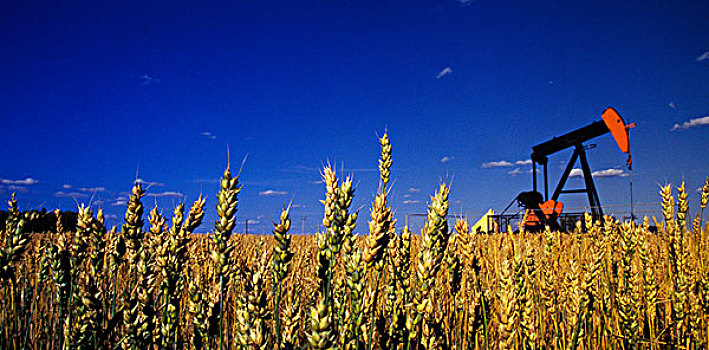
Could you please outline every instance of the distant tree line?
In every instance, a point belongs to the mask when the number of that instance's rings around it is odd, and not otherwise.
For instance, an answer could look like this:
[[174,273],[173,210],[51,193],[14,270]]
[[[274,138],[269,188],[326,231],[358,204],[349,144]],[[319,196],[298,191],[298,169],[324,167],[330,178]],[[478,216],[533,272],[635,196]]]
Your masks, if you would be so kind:
[[[28,211],[22,213],[24,218],[31,218],[26,220],[23,229],[24,232],[51,232],[56,233],[57,217],[53,211],[48,211],[44,208],[38,210],[36,209]],[[78,213],[73,211],[61,211],[61,221],[65,231],[71,232],[75,232],[77,227],[77,221]],[[8,216],[8,211],[0,211],[0,230],[4,230],[6,226],[6,220]]]

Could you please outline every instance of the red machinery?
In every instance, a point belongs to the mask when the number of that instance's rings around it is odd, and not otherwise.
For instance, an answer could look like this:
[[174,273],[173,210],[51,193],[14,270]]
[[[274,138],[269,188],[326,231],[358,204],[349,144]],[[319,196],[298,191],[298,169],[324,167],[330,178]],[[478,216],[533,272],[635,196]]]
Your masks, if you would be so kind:
[[[629,129],[635,127],[635,123],[627,125],[616,111],[612,108],[607,108],[602,115],[602,119],[591,124],[532,147],[531,159],[533,166],[532,174],[533,180],[533,190],[528,192],[521,192],[505,210],[506,211],[516,200],[521,207],[525,208],[525,216],[522,222],[526,231],[538,231],[549,225],[554,230],[565,230],[567,225],[561,225],[559,219],[562,215],[563,203],[557,200],[561,194],[587,194],[591,213],[595,219],[600,219],[603,214],[600,202],[588,163],[585,150],[593,147],[584,146],[583,143],[594,138],[610,132],[613,136],[621,151],[628,154],[627,167],[631,169],[632,161],[629,145]],[[549,198],[547,168],[548,156],[558,152],[573,147],[574,152],[551,197]],[[578,189],[564,189],[566,183],[577,160],[580,161],[585,187]],[[544,196],[538,191],[537,180],[537,164],[543,165]],[[510,222],[509,218],[504,216],[504,210],[502,214],[493,216],[498,225]],[[575,217],[582,215],[577,213]]]

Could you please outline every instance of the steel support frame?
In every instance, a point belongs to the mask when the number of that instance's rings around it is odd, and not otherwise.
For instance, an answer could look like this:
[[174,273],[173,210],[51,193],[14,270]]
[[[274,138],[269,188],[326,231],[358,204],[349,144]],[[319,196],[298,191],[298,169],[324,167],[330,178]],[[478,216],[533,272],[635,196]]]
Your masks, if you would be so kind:
[[[586,155],[585,148],[582,144],[577,144],[574,149],[574,152],[563,173],[551,198],[552,200],[557,201],[559,197],[562,193],[586,193],[589,203],[591,213],[596,221],[602,219],[603,213],[601,206],[600,201],[588,162]],[[576,190],[568,191],[563,190],[569,177],[571,172],[577,161],[581,162],[581,168],[583,175],[585,186],[585,188]],[[544,164],[545,168],[544,174],[545,190],[545,199],[549,200],[546,195],[546,185],[547,181],[546,164]],[[534,174],[535,180],[536,184],[536,174]]]

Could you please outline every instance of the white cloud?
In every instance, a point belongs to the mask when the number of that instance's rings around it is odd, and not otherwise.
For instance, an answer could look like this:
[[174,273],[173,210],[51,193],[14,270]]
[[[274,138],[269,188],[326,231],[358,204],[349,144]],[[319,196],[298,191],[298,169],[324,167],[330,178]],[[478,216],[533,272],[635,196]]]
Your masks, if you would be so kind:
[[118,219],[118,215],[114,214],[106,214],[104,215],[105,219],[116,220]]
[[142,185],[148,187],[146,188],[155,187],[162,187],[166,184],[159,182],[157,182],[147,181],[141,178],[137,178],[139,179],[136,179],[136,182],[141,184]]
[[145,196],[162,197],[184,197],[184,194],[179,192],[171,191],[163,191],[165,192],[153,193],[149,193]]
[[[592,172],[591,176],[595,178],[610,177],[625,177],[629,175],[623,170],[614,168],[610,168],[608,169],[600,170]],[[574,168],[570,173],[569,177],[583,177],[583,171],[579,168]]]
[[27,179],[21,180],[16,181],[15,184],[20,185],[30,185],[37,184],[39,181],[35,179],[28,177]]
[[410,194],[404,194],[404,196],[402,197],[406,198],[410,198],[414,195]]
[[410,187],[408,190],[409,192],[414,193],[420,193],[421,191],[422,190],[418,188]]
[[583,173],[581,169],[579,168],[573,168],[570,173],[569,176],[570,177],[583,177]]
[[124,206],[127,204],[130,194],[126,193],[121,193],[121,194],[109,203],[112,206]]
[[64,198],[73,198],[88,197],[88,195],[84,193],[74,192],[69,192],[69,193],[61,191],[58,191],[54,193],[55,197]]
[[702,62],[701,61],[709,60],[709,51],[707,51],[705,52],[696,58],[696,61]]
[[86,187],[82,187],[77,189],[80,191],[85,192],[105,192],[107,188],[103,187],[92,187],[88,188]]
[[25,187],[21,186],[12,185],[8,185],[7,188],[8,190],[16,192],[23,193],[29,192],[29,189]]
[[453,72],[451,67],[448,66],[444,68],[437,74],[436,79],[439,79],[447,75],[452,74],[452,72]]
[[488,168],[507,167],[512,167],[514,164],[508,161],[502,160],[503,161],[498,161],[488,162],[482,163],[482,167],[484,168]]
[[[211,179],[198,179],[193,181],[196,183],[207,184],[211,184],[220,183],[220,179],[218,178],[213,178]],[[165,184],[159,183],[160,184],[156,186],[162,186]]]
[[283,196],[287,194],[287,193],[288,192],[269,189],[264,191],[259,192],[259,196]]
[[13,185],[22,185],[24,186],[37,184],[39,181],[30,177],[27,177],[27,178],[19,180],[0,179],[0,183],[4,184]]
[[626,173],[621,169],[616,169],[610,168],[612,169],[606,169],[592,172],[592,176],[595,177],[625,177],[629,175]]
[[496,168],[507,168],[512,167],[516,165],[519,166],[528,165],[532,164],[532,160],[530,159],[526,159],[522,160],[514,160],[516,161],[501,160],[494,162],[487,162],[483,163],[483,168],[487,169]]
[[140,76],[141,81],[141,85],[143,85],[156,84],[160,82],[160,79],[157,77],[151,76],[148,74],[144,74]]
[[203,132],[201,132],[200,135],[208,138],[213,140],[217,138],[215,134],[214,136],[211,132],[205,131]]
[[676,105],[675,105],[674,101],[670,101],[668,105],[671,109],[676,109]]
[[482,167],[485,168],[491,168],[508,167],[512,167],[516,165],[519,166],[529,165],[533,163],[531,159],[526,159],[524,160],[511,161],[503,160],[498,161],[486,162],[482,163]]
[[509,175],[514,176],[519,175],[523,173],[520,168],[516,168],[508,172]]
[[453,156],[445,156],[440,159],[440,162],[444,164],[451,161],[452,160],[456,158]]
[[418,204],[422,202],[418,200],[404,200],[403,203],[405,205],[407,205]]
[[670,130],[670,131],[674,131],[680,129],[687,129],[699,126],[708,125],[709,125],[709,116],[704,116],[706,117],[702,117],[691,119],[688,121],[684,122],[680,125],[679,123],[674,124],[674,125]]
[[69,184],[63,184],[62,187],[64,189],[70,189],[73,187]]

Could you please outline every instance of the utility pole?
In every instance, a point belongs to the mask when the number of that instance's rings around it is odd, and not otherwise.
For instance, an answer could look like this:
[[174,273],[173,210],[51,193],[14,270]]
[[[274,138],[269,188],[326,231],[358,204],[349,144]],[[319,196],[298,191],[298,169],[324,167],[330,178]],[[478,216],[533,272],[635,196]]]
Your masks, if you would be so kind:
[[302,217],[302,235],[306,234],[305,233],[306,217],[304,214]]
[[[409,227],[409,217],[413,216],[420,217],[427,217],[427,214],[415,213],[405,214],[405,226]],[[425,223],[425,220],[424,221]]]

